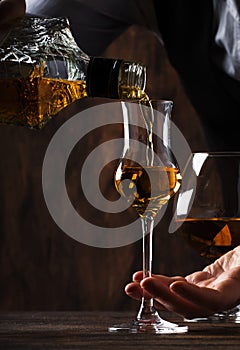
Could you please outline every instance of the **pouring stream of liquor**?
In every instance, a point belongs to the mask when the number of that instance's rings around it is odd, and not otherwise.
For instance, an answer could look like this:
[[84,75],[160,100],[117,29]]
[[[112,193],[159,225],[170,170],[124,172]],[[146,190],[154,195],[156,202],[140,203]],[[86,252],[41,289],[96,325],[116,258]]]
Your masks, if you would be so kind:
[[[143,119],[146,129],[148,135],[146,151],[146,156],[147,166],[153,166],[154,162],[154,158],[153,139],[153,131],[154,115],[152,105],[150,100],[146,93],[140,101],[140,106]],[[142,108],[142,105],[149,107],[150,108]]]

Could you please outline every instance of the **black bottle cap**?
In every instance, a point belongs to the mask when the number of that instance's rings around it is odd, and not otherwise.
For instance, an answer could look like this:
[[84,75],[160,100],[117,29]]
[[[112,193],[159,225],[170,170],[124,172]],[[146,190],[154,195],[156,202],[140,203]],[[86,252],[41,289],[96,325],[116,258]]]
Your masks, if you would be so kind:
[[120,67],[123,61],[118,59],[113,59],[97,57],[91,57],[88,66],[87,76],[86,83],[86,87],[87,95],[93,97],[105,97],[117,99],[119,98],[119,73]]

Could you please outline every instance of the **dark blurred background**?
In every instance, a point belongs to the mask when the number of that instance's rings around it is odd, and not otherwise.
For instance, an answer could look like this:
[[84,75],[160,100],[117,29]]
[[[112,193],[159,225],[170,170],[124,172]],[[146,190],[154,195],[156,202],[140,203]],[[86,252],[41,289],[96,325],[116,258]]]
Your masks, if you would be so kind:
[[[23,127],[0,125],[0,157],[1,161],[0,182],[1,190],[0,213],[0,310],[115,310],[136,309],[136,302],[125,296],[124,287],[131,279],[132,273],[141,268],[141,241],[119,248],[104,249],[87,246],[72,239],[59,229],[51,217],[45,204],[42,189],[42,164],[48,144],[56,131],[65,121],[78,112],[90,106],[104,102],[99,99],[86,98],[71,105],[57,115],[40,131],[30,130]],[[170,64],[163,46],[155,35],[142,27],[132,26],[110,45],[104,53],[105,56],[139,61],[147,66],[147,92],[150,97],[172,99],[174,103],[172,119],[183,133],[193,151],[206,149],[205,143],[198,117],[185,94],[178,76]],[[207,263],[183,239],[176,234],[169,235],[167,229],[171,212],[170,207],[164,218],[156,228],[154,235],[154,272],[169,275],[184,275],[202,267]],[[117,136],[120,131],[113,128],[102,128],[97,135],[90,135],[83,147],[78,147],[71,156],[66,174],[66,181],[69,193],[76,199],[77,205],[90,220],[98,220],[111,226],[111,216],[107,214],[98,217],[95,212],[89,210],[79,189],[79,167],[86,154],[104,140]],[[104,173],[104,189],[106,193],[113,191],[112,172],[114,168],[110,167]]]

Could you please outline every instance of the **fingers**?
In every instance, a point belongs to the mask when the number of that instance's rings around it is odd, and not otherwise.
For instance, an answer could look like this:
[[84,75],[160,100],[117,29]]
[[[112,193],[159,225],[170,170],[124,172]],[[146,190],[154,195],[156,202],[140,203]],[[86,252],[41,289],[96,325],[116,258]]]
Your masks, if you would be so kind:
[[190,314],[193,314],[194,317],[199,316],[205,316],[213,313],[216,311],[221,311],[223,306],[223,302],[221,293],[217,290],[210,288],[203,287],[199,287],[193,284],[187,283],[183,283],[178,281],[173,283],[170,287],[170,289],[172,292],[183,300],[186,300],[191,310]]
[[[196,295],[196,290],[193,290],[191,285],[182,279],[175,281],[169,286],[163,283],[162,282],[162,278],[156,278],[146,278],[141,282],[141,286],[149,293],[153,296],[153,298],[167,309],[183,316],[189,318],[204,316],[212,314],[215,310],[212,309],[212,305],[210,302],[210,306],[203,304],[203,296],[201,293]],[[199,289],[198,293],[201,288],[195,287]]]
[[143,273],[140,271],[133,275],[133,282],[126,287],[126,293],[134,299],[141,299],[143,295],[148,298],[153,297],[158,307],[174,312],[188,318],[207,316],[219,311],[223,311],[233,307],[239,303],[240,297],[239,287],[240,283],[240,265],[225,271],[220,274],[218,269],[216,276],[213,271],[206,270],[193,273],[185,278],[181,277],[170,277],[159,275],[154,275],[150,277],[143,278]]
[[225,310],[237,305],[240,298],[240,293],[239,289],[240,281],[240,266],[228,270],[219,274],[217,270],[216,276],[214,270],[212,270],[212,274],[206,271],[195,273],[190,276],[186,276],[186,281],[191,282],[187,287],[175,284],[175,285],[171,286],[174,291],[183,297],[187,296],[196,303],[201,303],[207,307],[215,309],[216,311]]
[[212,314],[216,311],[220,311],[219,308],[221,298],[220,297],[218,291],[207,288],[201,288],[186,282],[185,278],[179,277],[153,276],[142,279],[142,272],[138,272],[133,275],[134,281],[126,286],[125,291],[127,295],[136,300],[141,300],[142,297],[149,298],[153,297],[157,308],[172,311],[187,318],[191,318],[205,316]]
[[143,294],[142,290],[139,284],[137,283],[128,283],[130,284],[126,285],[125,290],[126,294],[132,298],[138,300],[140,300],[142,298]]
[[[146,293],[146,292],[144,288],[141,284],[142,279],[143,281],[143,271],[137,271],[137,272],[133,274],[133,283],[128,284],[125,289],[125,290],[128,295],[138,299],[144,295],[145,297],[150,298],[152,294]],[[180,280],[186,280],[182,277],[171,277],[156,275],[152,275],[152,277],[153,277],[160,280],[161,282],[167,286],[168,286],[175,281]]]
[[199,271],[195,272],[190,275],[186,276],[186,279],[189,283],[194,284],[202,285],[206,285],[212,277],[212,275],[207,271]]
[[143,278],[143,271],[138,271],[133,274],[133,278],[132,278],[134,282],[136,282],[140,283]]
[[145,298],[150,299],[152,296],[141,288],[140,283],[142,281],[143,277],[143,272],[141,271],[139,271],[133,274],[133,282],[128,284],[125,288],[125,290],[126,294],[134,299],[139,300],[144,296]]
[[[144,296],[145,298],[149,299],[153,296],[145,290],[140,284],[143,279],[143,271],[137,271],[137,272],[133,274],[133,282],[126,285],[125,290],[126,294],[134,299],[139,300]],[[167,281],[168,279],[169,278],[163,276]],[[157,278],[159,277],[157,276],[153,275]],[[173,282],[173,280],[170,281]]]
[[239,303],[240,297],[240,292],[239,288],[240,284],[240,266],[232,268],[228,271],[225,272],[215,280],[215,286],[214,286],[219,292],[222,295],[222,299],[224,303],[225,309],[230,308],[237,305]]
[[[143,271],[139,271],[133,274],[133,282],[126,285],[125,290],[126,294],[132,298],[138,300],[140,300],[143,296],[148,299],[152,298],[153,297],[152,293],[145,289],[143,283],[142,285],[141,281],[144,281],[143,276]],[[169,285],[175,281],[182,280],[186,280],[182,277],[170,277],[155,275],[153,275],[154,278],[159,279],[160,283],[165,285],[168,289]],[[156,300],[156,305],[154,305],[158,308],[165,309],[165,308],[160,301],[161,300]]]
[[140,286],[140,281],[141,281],[143,277],[143,272],[141,271],[139,271],[133,274],[133,282],[126,285],[125,290],[126,294],[132,298],[138,300],[140,300],[143,296],[143,291],[141,287]]
[[[153,298],[152,297],[152,295],[150,294],[140,286],[140,283],[142,279],[143,275],[142,271],[138,271],[140,272],[136,272],[133,276],[133,281],[135,282],[130,283],[125,287],[125,291],[128,296],[136,300],[141,300],[143,296],[147,299]],[[154,304],[155,308],[162,310],[166,310],[166,308],[160,303],[156,301],[154,301]]]
[[[185,280],[185,278],[181,276],[178,276],[170,277],[162,275],[158,275],[152,274],[152,277],[159,279],[161,282],[167,285],[169,285],[175,281],[180,280],[186,281]],[[137,272],[133,274],[133,281],[136,282],[140,283],[143,279],[143,271],[137,271]],[[145,278],[147,278],[146,276]]]

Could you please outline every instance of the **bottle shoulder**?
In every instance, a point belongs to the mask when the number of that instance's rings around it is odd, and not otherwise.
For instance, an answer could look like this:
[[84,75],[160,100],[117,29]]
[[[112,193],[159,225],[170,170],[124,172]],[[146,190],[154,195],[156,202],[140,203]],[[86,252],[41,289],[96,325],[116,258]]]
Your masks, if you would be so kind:
[[55,78],[59,78],[71,80],[84,80],[86,77],[86,71],[89,60],[89,56],[79,48],[71,32],[68,19],[63,17],[59,18],[42,18],[33,16],[29,17],[27,16],[22,19],[15,22],[5,39],[1,46],[0,55],[0,64],[5,68],[0,70],[1,76],[5,75],[6,78],[12,74],[20,78],[27,75],[37,66],[41,68],[41,73],[44,77]]

